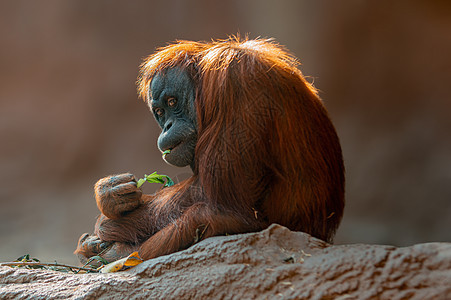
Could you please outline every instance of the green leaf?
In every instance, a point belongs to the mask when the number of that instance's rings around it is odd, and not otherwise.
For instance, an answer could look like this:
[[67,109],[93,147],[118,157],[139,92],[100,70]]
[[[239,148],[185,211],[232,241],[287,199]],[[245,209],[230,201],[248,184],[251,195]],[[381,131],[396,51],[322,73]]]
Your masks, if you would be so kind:
[[100,256],[94,256],[90,257],[90,260],[95,260],[103,264],[104,265],[108,264],[108,261],[102,257]]
[[166,187],[173,186],[174,184],[173,180],[168,176],[164,175],[166,179],[166,184],[163,186]]
[[137,183],[137,186],[138,188],[142,186],[142,184],[146,181],[150,183],[159,183],[164,185],[164,187],[167,187],[175,185],[174,184],[173,180],[168,176],[166,175],[161,175],[156,173],[158,172],[155,172],[149,175],[144,175],[144,178],[139,179]]
[[137,187],[140,188],[146,181],[146,179],[144,178],[140,178],[142,179],[139,179],[137,183]]
[[155,172],[151,174],[146,176],[146,180],[150,183],[159,183],[163,184],[165,183],[163,179],[163,177],[166,175],[160,175],[156,173],[158,172]]
[[26,262],[30,261],[30,255],[28,254],[24,254],[26,255],[20,256],[20,257],[16,259],[16,261],[21,262]]

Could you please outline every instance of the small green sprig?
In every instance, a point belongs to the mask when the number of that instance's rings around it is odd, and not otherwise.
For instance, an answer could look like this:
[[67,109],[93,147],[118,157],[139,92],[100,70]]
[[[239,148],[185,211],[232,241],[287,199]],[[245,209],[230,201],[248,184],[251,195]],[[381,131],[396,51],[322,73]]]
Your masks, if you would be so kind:
[[173,180],[168,176],[166,175],[161,175],[156,173],[158,172],[155,172],[149,175],[144,175],[144,178],[139,179],[137,183],[137,186],[138,188],[142,186],[146,181],[150,183],[160,183],[164,185],[164,187],[167,187],[175,185],[174,184]]
[[162,154],[162,156],[164,159],[166,155],[172,152],[171,151],[169,148],[168,150],[165,150]]

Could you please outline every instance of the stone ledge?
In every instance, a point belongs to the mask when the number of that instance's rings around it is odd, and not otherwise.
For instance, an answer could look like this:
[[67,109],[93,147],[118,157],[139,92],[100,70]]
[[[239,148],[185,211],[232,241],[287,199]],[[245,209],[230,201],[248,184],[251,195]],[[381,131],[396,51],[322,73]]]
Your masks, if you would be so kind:
[[279,225],[272,225],[268,229],[255,233],[209,238],[186,250],[147,261],[128,271],[108,274],[85,274],[75,275],[52,271],[20,269],[0,266],[0,299],[6,299],[174,299],[290,299],[451,299],[451,243],[429,243],[400,248],[389,246],[360,244],[350,245],[330,245],[301,232],[293,232]]

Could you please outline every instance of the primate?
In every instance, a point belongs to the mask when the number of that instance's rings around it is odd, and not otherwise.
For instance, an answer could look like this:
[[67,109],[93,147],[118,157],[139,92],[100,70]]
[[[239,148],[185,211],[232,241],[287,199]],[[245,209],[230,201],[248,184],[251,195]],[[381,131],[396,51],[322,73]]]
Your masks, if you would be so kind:
[[76,253],[82,261],[110,245],[104,256],[108,261],[116,260],[137,250],[144,260],[186,249],[198,240],[218,235],[256,232],[276,223],[330,242],[341,219],[344,206],[344,170],[341,147],[335,129],[314,87],[306,81],[297,65],[297,60],[274,41],[262,39],[249,40],[233,37],[228,39],[209,42],[180,41],[160,49],[142,63],[138,86],[140,95],[148,105],[162,130],[157,143],[167,162],[176,166],[190,166],[193,172],[192,177],[171,187],[164,188],[152,195],[144,195],[131,174],[114,175],[102,179],[95,185],[96,201],[101,213],[95,226],[94,235],[84,234],[80,239]]

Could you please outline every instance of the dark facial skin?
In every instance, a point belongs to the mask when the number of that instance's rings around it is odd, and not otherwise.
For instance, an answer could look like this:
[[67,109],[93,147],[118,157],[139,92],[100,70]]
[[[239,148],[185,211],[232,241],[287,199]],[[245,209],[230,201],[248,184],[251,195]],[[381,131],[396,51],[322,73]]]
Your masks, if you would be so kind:
[[157,146],[161,152],[171,150],[172,151],[164,156],[164,160],[170,164],[175,166],[182,167],[190,165],[194,170],[194,152],[197,140],[197,130],[196,113],[194,104],[195,98],[195,91],[193,83],[187,72],[177,68],[172,68],[163,73],[157,74],[153,79],[150,85],[150,92],[148,104],[157,122],[162,130],[157,142]]

